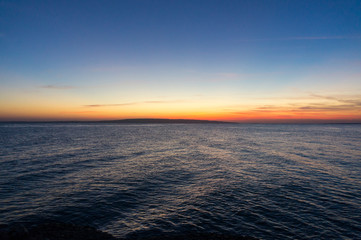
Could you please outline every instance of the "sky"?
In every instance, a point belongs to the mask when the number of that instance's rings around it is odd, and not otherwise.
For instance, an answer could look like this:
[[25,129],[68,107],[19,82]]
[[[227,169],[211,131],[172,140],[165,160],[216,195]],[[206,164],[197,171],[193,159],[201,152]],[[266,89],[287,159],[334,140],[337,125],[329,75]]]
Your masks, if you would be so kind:
[[245,122],[361,122],[361,0],[301,0],[238,0],[163,0],[122,0],[110,1],[76,0],[66,1],[0,0],[0,121],[110,120],[114,119],[141,118],[200,119]]

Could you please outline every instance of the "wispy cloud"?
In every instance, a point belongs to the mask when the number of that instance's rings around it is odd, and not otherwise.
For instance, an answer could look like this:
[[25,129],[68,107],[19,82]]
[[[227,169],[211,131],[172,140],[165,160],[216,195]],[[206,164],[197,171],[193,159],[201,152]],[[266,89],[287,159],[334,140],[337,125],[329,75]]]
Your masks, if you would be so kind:
[[83,107],[95,108],[106,107],[113,107],[126,106],[138,104],[137,102],[131,102],[129,103],[112,104],[97,104],[83,105]]
[[42,85],[44,86],[40,86],[40,88],[48,89],[61,90],[66,90],[75,88],[74,86],[62,85]]
[[58,113],[63,114],[82,114],[86,113],[84,114],[89,113],[97,113],[97,111],[62,111]]
[[361,96],[356,96],[345,98],[332,96],[328,96],[315,94],[310,94],[311,97],[313,97],[328,100],[335,101],[341,103],[349,104],[352,105],[357,108],[357,107],[361,107]]
[[140,102],[141,103],[146,103],[153,104],[151,103],[159,104],[172,103],[176,103],[187,102],[184,100],[156,100],[152,101],[148,101]]
[[131,69],[131,67],[127,66],[98,66],[96,67],[90,68],[91,71],[96,72],[115,72],[127,70]]
[[327,95],[309,94],[309,98],[300,98],[308,101],[304,102],[299,102],[297,98],[282,99],[281,98],[282,102],[286,102],[282,100],[290,100],[285,104],[280,104],[274,103],[255,106],[244,111],[238,111],[236,107],[227,109],[230,113],[238,115],[243,115],[249,113],[275,114],[279,113],[302,114],[320,114],[324,113],[341,114],[352,114],[361,115],[361,96],[357,95],[353,96],[341,96]]
[[349,111],[356,110],[356,109],[355,105],[350,104],[338,105],[319,104],[318,104],[310,104],[312,105],[303,106],[296,109],[296,110],[301,111]]
[[254,112],[276,112],[280,111],[295,112],[318,112],[329,111],[334,112],[332,111],[338,112],[349,111],[353,111],[361,107],[355,107],[355,105],[349,104],[338,105],[326,104],[307,104],[309,105],[304,105],[296,107],[288,106],[276,106],[278,105],[270,106],[266,106],[258,107],[252,110]]
[[309,40],[346,40],[361,39],[361,35],[359,36],[298,36],[292,37],[274,38],[263,38],[245,39],[241,39],[241,41],[249,42],[256,41],[290,41]]
[[350,104],[337,105],[327,104],[307,104],[309,105],[297,106],[299,107],[285,106],[276,106],[278,105],[270,106],[264,106],[255,108],[250,111],[255,112],[270,112],[268,113],[275,112],[295,112],[293,113],[299,112],[297,113],[306,112],[327,112],[325,111],[341,113],[347,111],[360,111],[361,106],[360,105]]
[[205,76],[204,79],[205,80],[209,82],[221,82],[228,81],[243,80],[250,77],[252,75],[250,74],[242,74],[231,72],[218,72],[220,73],[216,73],[209,76]]
[[224,72],[216,74],[221,77],[228,78],[234,78],[239,76],[239,74],[230,72]]
[[307,36],[305,37],[295,37],[281,38],[277,40],[334,40],[351,39],[361,39],[361,36]]
[[153,100],[149,101],[133,102],[122,103],[110,104],[97,104],[83,105],[83,107],[93,108],[108,107],[118,107],[134,105],[143,104],[159,104],[176,103],[185,102],[185,100]]

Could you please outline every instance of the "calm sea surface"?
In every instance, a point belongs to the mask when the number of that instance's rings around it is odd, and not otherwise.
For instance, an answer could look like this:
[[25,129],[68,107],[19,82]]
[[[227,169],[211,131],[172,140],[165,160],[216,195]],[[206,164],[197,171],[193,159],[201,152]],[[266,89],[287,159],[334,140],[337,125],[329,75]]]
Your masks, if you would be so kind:
[[203,232],[236,233],[266,239],[361,239],[361,125],[291,125],[203,124],[117,125],[93,124],[0,124],[0,224],[53,220],[93,226],[119,237],[145,236],[163,233],[181,233],[191,231]]

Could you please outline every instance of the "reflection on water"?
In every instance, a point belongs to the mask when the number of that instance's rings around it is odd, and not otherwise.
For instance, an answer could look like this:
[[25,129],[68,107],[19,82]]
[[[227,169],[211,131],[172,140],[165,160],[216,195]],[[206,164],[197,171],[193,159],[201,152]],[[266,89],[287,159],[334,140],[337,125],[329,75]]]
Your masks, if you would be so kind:
[[0,129],[0,223],[40,221],[46,219],[91,225],[118,236],[143,236],[165,232],[174,233],[192,231],[228,233],[239,233],[265,239],[313,239],[344,238],[357,239],[361,234],[361,125],[192,125],[95,125],[73,124],[1,124]]

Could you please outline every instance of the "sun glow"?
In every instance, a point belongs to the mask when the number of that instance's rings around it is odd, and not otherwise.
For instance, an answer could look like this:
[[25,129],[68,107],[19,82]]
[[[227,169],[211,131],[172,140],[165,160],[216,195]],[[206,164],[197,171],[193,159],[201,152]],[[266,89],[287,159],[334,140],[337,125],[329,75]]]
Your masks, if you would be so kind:
[[0,34],[0,121],[24,121],[103,120],[133,118],[157,118],[218,120],[244,122],[361,122],[361,49],[359,29],[360,20],[357,14],[349,14],[350,9],[359,9],[358,4],[340,1],[338,9],[333,6],[293,2],[289,4],[277,3],[264,3],[265,8],[254,2],[246,4],[242,1],[236,1],[231,4],[215,1],[205,5],[190,1],[191,7],[183,8],[186,4],[176,1],[147,2],[150,8],[141,8],[138,2],[129,1],[109,2],[110,9],[121,9],[125,11],[109,11],[106,4],[96,6],[89,3],[87,7],[73,7],[74,3],[66,2],[48,4],[30,3],[25,1],[11,4],[3,3],[0,8],[5,26]]

